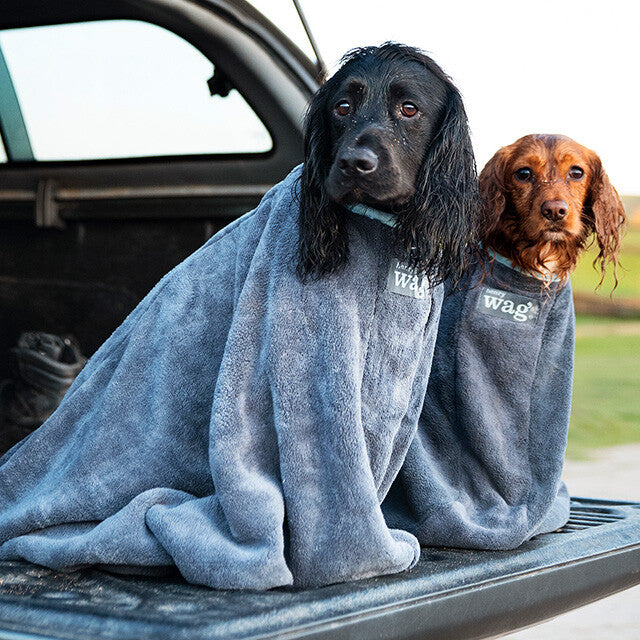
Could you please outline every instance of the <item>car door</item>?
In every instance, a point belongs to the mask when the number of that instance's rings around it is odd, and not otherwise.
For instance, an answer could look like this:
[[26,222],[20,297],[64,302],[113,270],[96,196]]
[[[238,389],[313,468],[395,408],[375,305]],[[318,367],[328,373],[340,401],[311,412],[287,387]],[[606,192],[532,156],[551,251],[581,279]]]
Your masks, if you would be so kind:
[[[0,268],[0,353],[5,353],[23,329],[75,334],[86,354],[92,353],[161,276],[228,222],[252,208],[271,185],[280,180],[302,157],[302,118],[307,101],[319,82],[314,64],[250,6],[240,0],[210,3],[175,0],[39,3],[10,1],[0,16]],[[0,358],[0,377],[6,373],[4,359]]]

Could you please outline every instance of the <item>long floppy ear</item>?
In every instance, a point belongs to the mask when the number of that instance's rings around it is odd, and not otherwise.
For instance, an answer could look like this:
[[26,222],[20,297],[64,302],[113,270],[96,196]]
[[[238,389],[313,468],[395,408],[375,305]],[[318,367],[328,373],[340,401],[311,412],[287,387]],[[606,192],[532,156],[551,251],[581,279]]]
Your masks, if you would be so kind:
[[598,287],[602,284],[607,266],[612,263],[614,272],[614,290],[618,283],[616,270],[618,261],[622,228],[625,221],[625,211],[619,195],[611,183],[602,165],[600,158],[595,155],[591,163],[593,173],[589,189],[588,200],[584,213],[588,226],[595,234],[599,252],[593,263],[594,267],[600,267],[601,277]]
[[466,115],[460,94],[451,83],[447,81],[448,96],[441,126],[434,140],[427,150],[417,178],[415,195],[400,218],[396,239],[400,255],[412,268],[429,275],[432,283],[437,283],[449,277],[455,287],[466,277],[470,254],[475,251],[479,216],[479,206],[477,175]]
[[328,102],[333,90],[333,84],[330,80],[317,91],[310,104],[305,119],[304,156],[304,164],[299,184],[298,198],[300,202],[299,227],[299,259],[297,267],[298,275],[303,281],[310,277],[319,277],[336,272],[348,259],[348,234],[344,218],[340,213],[340,208],[327,197],[325,183],[331,163],[331,141],[328,134],[330,130],[328,119]]
[[506,167],[510,154],[509,147],[503,147],[496,152],[481,171],[479,177],[479,184],[481,204],[481,222],[480,241],[487,247],[491,247],[493,237],[500,224],[502,217],[505,213],[507,201],[507,188],[505,182]]

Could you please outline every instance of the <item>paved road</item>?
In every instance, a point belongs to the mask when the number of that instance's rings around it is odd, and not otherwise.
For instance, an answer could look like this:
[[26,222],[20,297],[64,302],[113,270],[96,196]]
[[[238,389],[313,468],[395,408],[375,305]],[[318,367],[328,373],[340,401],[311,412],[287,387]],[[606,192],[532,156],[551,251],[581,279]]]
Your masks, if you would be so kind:
[[[523,631],[505,636],[510,640],[640,640],[640,585],[633,588],[558,617],[550,621]],[[572,495],[625,500],[640,500],[640,444],[602,450],[592,454],[594,459],[587,461],[566,461],[564,477]]]

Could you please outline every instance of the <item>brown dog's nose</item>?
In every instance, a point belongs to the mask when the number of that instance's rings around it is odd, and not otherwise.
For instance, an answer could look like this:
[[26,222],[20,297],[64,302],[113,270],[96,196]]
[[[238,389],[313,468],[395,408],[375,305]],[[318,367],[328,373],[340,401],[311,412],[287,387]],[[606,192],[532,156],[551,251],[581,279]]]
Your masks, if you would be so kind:
[[378,166],[378,155],[372,150],[366,147],[357,147],[353,148],[347,148],[338,160],[338,166],[342,173],[351,176],[364,175],[374,172]]
[[565,217],[568,210],[568,206],[566,202],[561,200],[546,200],[541,206],[542,215],[546,218],[552,221],[558,221]]

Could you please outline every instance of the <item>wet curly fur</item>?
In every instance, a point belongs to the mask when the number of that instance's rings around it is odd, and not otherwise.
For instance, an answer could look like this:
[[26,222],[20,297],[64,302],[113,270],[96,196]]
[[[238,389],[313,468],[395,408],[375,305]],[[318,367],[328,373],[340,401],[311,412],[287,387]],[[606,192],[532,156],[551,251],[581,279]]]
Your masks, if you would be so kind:
[[[396,256],[419,272],[428,274],[434,284],[448,278],[455,283],[461,281],[466,273],[470,251],[475,245],[475,231],[479,210],[476,169],[465,112],[460,94],[451,81],[433,60],[417,49],[388,42],[380,47],[365,47],[350,52],[343,58],[340,70],[322,86],[313,98],[307,113],[305,127],[305,163],[299,187],[301,204],[298,272],[301,278],[325,276],[334,273],[348,260],[349,252],[344,204],[360,202],[398,215],[394,242]],[[345,168],[353,155],[373,158],[373,152],[378,167],[364,176]],[[403,116],[407,102],[418,108],[415,116]]]
[[565,136],[536,134],[524,136],[512,144],[502,148],[489,160],[479,176],[483,215],[481,238],[484,246],[506,256],[517,266],[533,274],[554,275],[566,282],[580,255],[594,236],[600,250],[593,264],[599,267],[603,281],[606,267],[612,264],[615,275],[625,214],[621,200],[611,183],[596,153]]

